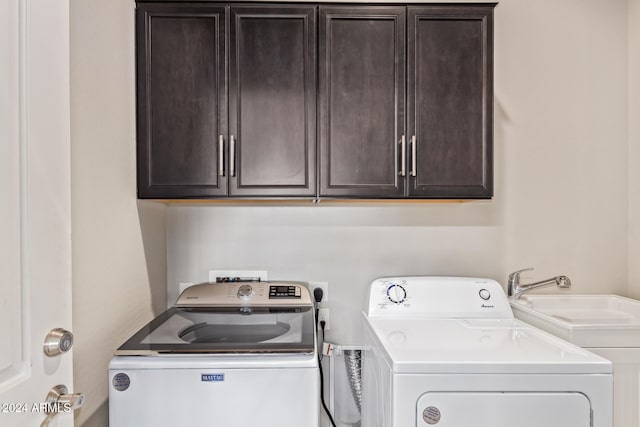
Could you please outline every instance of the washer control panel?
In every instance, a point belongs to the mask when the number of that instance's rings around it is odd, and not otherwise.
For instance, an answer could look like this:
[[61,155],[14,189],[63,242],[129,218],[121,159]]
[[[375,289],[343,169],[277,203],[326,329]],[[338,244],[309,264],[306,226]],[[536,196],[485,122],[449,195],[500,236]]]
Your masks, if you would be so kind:
[[199,306],[216,307],[251,306],[292,306],[313,305],[308,288],[300,282],[256,282],[240,282],[206,283],[195,285],[185,289],[179,297],[175,305],[179,307],[195,307]]

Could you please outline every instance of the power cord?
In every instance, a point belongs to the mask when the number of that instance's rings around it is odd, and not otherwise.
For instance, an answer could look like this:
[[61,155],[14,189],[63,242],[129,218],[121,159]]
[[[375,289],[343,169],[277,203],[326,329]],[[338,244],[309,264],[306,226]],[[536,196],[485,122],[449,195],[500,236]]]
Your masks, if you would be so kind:
[[[319,369],[320,379],[320,390],[321,402],[324,410],[328,417],[330,422],[333,427],[337,427],[335,422],[325,401],[324,396],[324,379],[322,363],[322,356],[320,353],[318,356]],[[322,331],[323,343],[324,341],[324,337],[325,321],[321,321],[320,324]]]
[[[335,422],[325,401],[324,394],[324,379],[322,363],[322,350],[318,354],[318,360],[320,379],[320,396],[322,405],[325,412],[330,422],[333,427],[337,427]],[[318,328],[318,322],[319,304],[322,299],[323,295],[323,291],[320,287],[316,287],[313,292],[315,301],[315,313],[316,331]],[[321,328],[322,336],[322,342],[324,342],[324,339],[326,322],[324,320],[319,322]]]

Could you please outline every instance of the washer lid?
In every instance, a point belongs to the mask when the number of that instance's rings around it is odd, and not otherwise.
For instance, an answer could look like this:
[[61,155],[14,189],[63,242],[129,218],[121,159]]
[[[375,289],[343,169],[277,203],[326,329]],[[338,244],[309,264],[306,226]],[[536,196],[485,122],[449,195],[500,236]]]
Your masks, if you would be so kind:
[[365,316],[365,327],[373,335],[377,345],[381,347],[383,355],[395,373],[462,373],[497,374],[524,373],[528,374],[587,373],[612,373],[612,366],[609,361],[515,319],[477,319],[391,318],[369,317]]
[[294,307],[211,307],[171,308],[146,325],[116,351],[115,355],[152,355],[166,353],[246,354],[251,353],[313,353],[315,349],[313,314],[311,306]]

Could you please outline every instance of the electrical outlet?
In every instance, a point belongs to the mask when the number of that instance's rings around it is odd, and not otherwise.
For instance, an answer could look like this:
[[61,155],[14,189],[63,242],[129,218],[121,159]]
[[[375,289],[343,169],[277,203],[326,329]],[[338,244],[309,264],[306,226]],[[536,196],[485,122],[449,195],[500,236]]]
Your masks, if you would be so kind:
[[316,288],[321,288],[323,291],[323,295],[321,300],[320,303],[324,303],[328,302],[328,282],[308,282],[308,288],[310,292],[312,298],[313,300],[314,290]]
[[323,321],[325,322],[325,327],[324,329],[325,331],[330,329],[329,313],[329,309],[327,308],[320,308],[318,312],[318,326],[322,320]]

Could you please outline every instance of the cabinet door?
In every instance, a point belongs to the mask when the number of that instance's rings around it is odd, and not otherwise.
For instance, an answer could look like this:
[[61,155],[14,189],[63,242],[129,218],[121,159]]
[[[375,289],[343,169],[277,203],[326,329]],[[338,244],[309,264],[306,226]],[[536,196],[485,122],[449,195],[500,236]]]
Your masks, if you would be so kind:
[[316,59],[316,14],[314,6],[250,6],[252,7],[230,7],[229,96],[229,111],[231,148],[230,155],[230,194],[242,196],[314,196],[316,191],[315,171]]
[[226,134],[225,41],[225,12],[223,7],[201,6],[141,5],[137,10],[137,37],[138,197],[148,198],[208,197],[226,194],[227,183],[224,171],[219,168],[221,159],[219,136]]
[[319,43],[320,81],[320,144],[321,150],[320,195],[377,198],[404,196],[405,178],[401,175],[405,160],[402,156],[401,138],[404,134],[405,76],[405,33],[406,7],[366,6],[337,7],[320,7]]
[[493,6],[473,6],[455,7],[408,7],[408,132],[416,142],[410,146],[410,172],[409,196],[447,198],[490,198],[492,194],[493,89],[492,85],[493,39],[492,21]]

